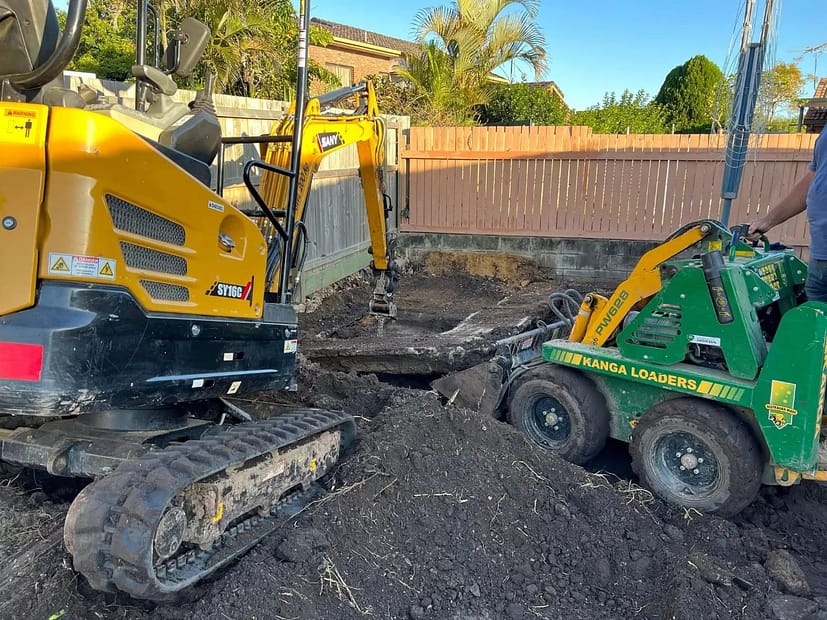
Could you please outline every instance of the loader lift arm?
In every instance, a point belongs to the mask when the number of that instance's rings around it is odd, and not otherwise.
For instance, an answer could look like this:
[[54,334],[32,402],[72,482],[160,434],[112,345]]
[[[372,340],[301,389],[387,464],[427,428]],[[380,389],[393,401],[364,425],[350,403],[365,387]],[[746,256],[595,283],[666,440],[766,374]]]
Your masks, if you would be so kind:
[[[372,83],[362,83],[351,87],[346,87],[309,100],[305,107],[302,145],[301,149],[295,222],[303,223],[313,178],[324,158],[352,144],[356,145],[370,236],[374,289],[370,307],[371,313],[395,317],[396,311],[393,295],[398,278],[398,268],[394,259],[395,235],[388,231],[387,218],[392,208],[390,197],[385,193],[381,167],[384,161],[385,122],[380,116]],[[283,231],[287,227],[285,206],[289,196],[289,177],[281,172],[289,168],[292,147],[288,139],[295,129],[295,102],[283,120],[274,126],[267,144],[262,146],[263,172],[259,189],[250,191],[262,207],[245,213],[257,219],[269,245],[266,290],[275,291],[290,283],[281,283],[277,269],[280,245],[285,238]],[[303,264],[307,230],[300,224],[300,234],[293,240],[291,274],[294,288],[298,282]],[[356,110],[351,113],[326,113],[323,109],[351,96],[356,98]],[[264,217],[268,208],[277,221]]]
[[643,255],[627,279],[618,286],[610,298],[592,292],[585,296],[569,337],[569,341],[600,347],[604,346],[631,311],[643,305],[662,289],[660,265],[715,233],[720,240],[729,238],[729,232],[718,223],[712,220],[702,220],[686,225],[674,233],[665,241]]

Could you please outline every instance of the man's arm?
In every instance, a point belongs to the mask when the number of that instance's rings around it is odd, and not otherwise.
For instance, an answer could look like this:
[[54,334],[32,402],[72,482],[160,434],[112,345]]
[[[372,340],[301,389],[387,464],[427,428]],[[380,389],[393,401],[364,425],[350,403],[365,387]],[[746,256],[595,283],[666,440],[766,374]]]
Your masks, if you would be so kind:
[[750,234],[766,233],[772,228],[803,212],[806,208],[806,199],[809,188],[814,176],[814,171],[808,170],[804,176],[797,182],[789,194],[774,207],[769,210],[764,216],[752,222],[750,226]]

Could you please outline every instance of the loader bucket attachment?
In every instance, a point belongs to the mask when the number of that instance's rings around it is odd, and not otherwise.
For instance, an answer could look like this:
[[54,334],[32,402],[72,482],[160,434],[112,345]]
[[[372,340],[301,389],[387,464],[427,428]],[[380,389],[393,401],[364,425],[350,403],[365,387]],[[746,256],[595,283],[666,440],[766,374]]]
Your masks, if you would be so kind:
[[549,340],[568,337],[574,319],[569,315],[552,324],[543,324],[529,331],[497,341],[494,346],[496,352],[492,360],[445,376],[433,381],[431,387],[454,404],[486,414],[498,417],[511,382],[535,363],[542,361],[542,344]]
[[431,383],[431,387],[444,396],[453,404],[488,415],[493,415],[500,399],[500,394],[503,387],[506,370],[494,361],[489,361],[455,373],[439,378]]

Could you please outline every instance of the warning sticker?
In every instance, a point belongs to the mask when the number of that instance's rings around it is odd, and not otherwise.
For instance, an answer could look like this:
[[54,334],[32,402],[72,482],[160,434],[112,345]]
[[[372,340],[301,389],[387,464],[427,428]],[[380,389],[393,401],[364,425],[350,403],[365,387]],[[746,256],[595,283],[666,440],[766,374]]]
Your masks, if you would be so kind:
[[6,109],[0,122],[0,131],[2,131],[2,140],[21,143],[35,143],[37,139],[37,112],[18,109]]
[[284,353],[295,353],[297,350],[297,340],[285,340],[284,345]]
[[50,272],[58,272],[71,273],[71,268],[70,270],[69,264],[62,256],[58,256],[57,258],[50,267]]
[[54,275],[73,276],[111,280],[115,280],[116,268],[116,260],[102,257],[53,253],[49,253],[49,273]]
[[232,382],[227,391],[228,396],[229,395],[236,394],[240,388],[242,383],[241,381],[236,381]]

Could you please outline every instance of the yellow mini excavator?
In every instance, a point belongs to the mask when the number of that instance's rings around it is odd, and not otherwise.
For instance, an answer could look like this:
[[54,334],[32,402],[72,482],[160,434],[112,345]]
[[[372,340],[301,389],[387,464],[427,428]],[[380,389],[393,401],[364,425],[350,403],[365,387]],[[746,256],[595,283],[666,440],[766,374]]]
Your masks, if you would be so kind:
[[[372,161],[381,148],[381,129],[369,88],[351,90],[367,101],[354,122],[322,120],[320,101],[296,107],[270,138],[267,161],[250,161],[244,175],[258,204],[253,215],[266,221],[265,230],[212,189],[210,166],[223,142],[208,90],[188,106],[172,101],[176,87],[171,75],[189,75],[209,42],[209,29],[188,17],[171,36],[162,67],[147,64],[147,1],[138,0],[136,109],[99,102],[93,93],[66,90],[60,75],[77,49],[87,0],[70,0],[62,34],[51,1],[0,0],[0,402],[0,463],[37,468],[58,476],[94,479],[72,502],[65,524],[65,542],[75,566],[96,590],[120,590],[140,598],[161,599],[186,587],[243,554],[317,491],[318,482],[356,435],[352,418],[344,413],[312,409],[292,409],[257,423],[228,398],[265,390],[296,389],[297,316],[289,300],[302,262],[302,213],[317,159],[348,141],[358,142],[370,222],[374,266],[379,282],[372,310],[392,315],[395,272],[385,219],[387,210]],[[298,101],[305,101],[308,15],[301,2]],[[249,179],[256,166],[267,171],[259,189]],[[305,126],[313,141],[301,141]]]

